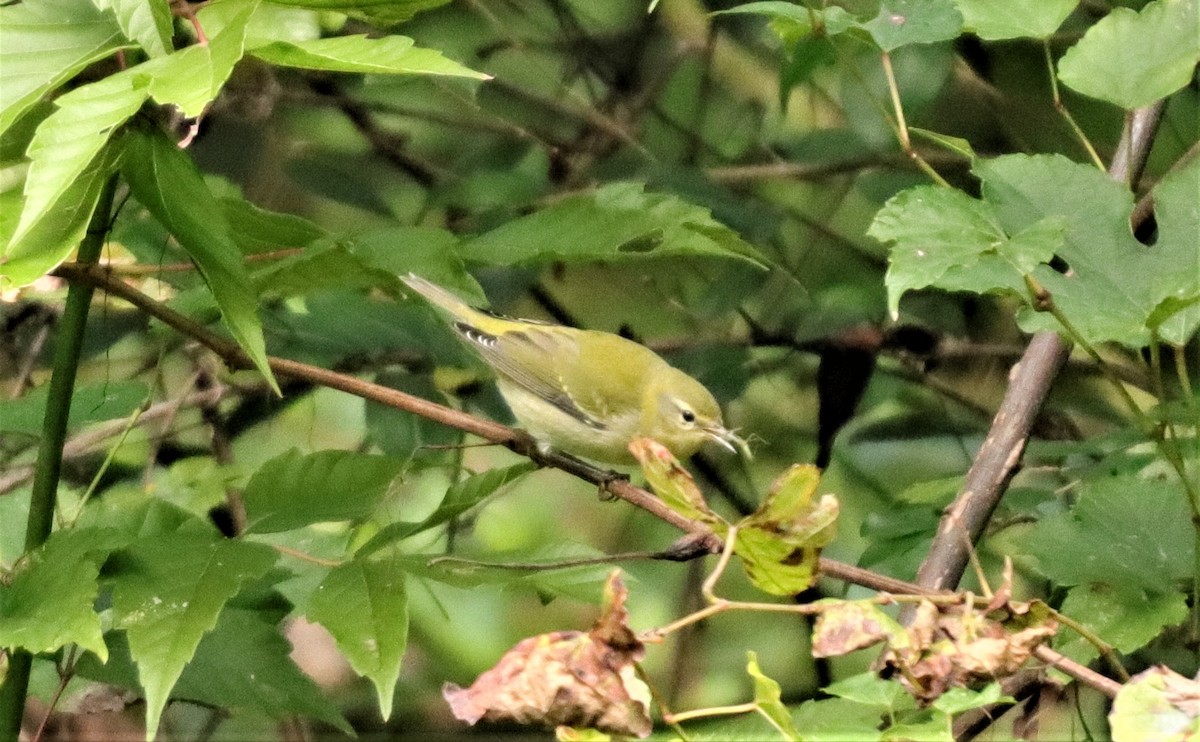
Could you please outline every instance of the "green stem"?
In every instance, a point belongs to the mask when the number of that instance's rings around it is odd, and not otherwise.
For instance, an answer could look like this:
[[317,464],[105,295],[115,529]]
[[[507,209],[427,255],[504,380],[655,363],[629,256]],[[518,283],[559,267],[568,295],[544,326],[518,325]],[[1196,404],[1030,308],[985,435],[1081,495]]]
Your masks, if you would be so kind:
[[890,54],[885,51],[882,55],[882,63],[887,83],[896,123],[896,133],[902,149],[912,160],[921,171],[937,184],[947,188],[951,186],[915,149],[912,144],[891,60]]
[[1053,105],[1057,112],[1061,115],[1092,161],[1101,171],[1106,171],[1106,167],[1092,144],[1066,107],[1061,98],[1058,84],[1054,69],[1053,61],[1048,40],[1043,40],[1044,57],[1047,65],[1052,92]]
[[[48,384],[48,396],[36,469],[34,476],[24,549],[27,554],[43,544],[51,533],[72,395],[93,288],[88,284],[76,281],[69,288],[57,340],[52,376]],[[16,740],[20,731],[33,657],[25,649],[10,652],[7,671],[0,689],[0,741]],[[113,175],[103,186],[86,234],[79,247],[78,262],[96,263],[104,244],[117,179]]]

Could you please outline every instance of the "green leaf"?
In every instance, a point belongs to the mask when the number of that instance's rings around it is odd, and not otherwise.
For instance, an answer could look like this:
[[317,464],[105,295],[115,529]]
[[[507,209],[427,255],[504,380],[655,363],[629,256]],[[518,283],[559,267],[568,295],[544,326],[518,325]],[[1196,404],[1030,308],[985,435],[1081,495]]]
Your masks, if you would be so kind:
[[[831,695],[890,712],[911,704],[911,698],[898,681],[881,679],[875,672],[866,672],[843,679],[827,686],[822,690]],[[909,699],[909,704],[905,704],[905,699]]]
[[1195,699],[1200,693],[1200,684],[1163,666],[1155,666],[1137,675],[1121,687],[1115,699],[1108,717],[1113,741],[1118,742],[1193,742],[1200,734],[1200,716],[1197,712]]
[[307,613],[308,617],[328,629],[355,672],[370,679],[376,688],[381,714],[385,721],[390,717],[395,689],[407,643],[408,625],[408,605],[404,571],[385,559],[378,561],[356,559],[332,569],[313,595]]
[[794,716],[795,725],[804,731],[804,742],[873,742],[881,739],[879,711],[869,706],[841,698],[803,702]]
[[876,17],[860,25],[883,51],[889,52],[906,45],[935,43],[956,38],[962,30],[963,18],[952,0],[883,0]]
[[342,245],[327,242],[304,249],[302,253],[288,256],[254,272],[252,278],[256,290],[265,297],[274,297],[300,295],[316,291],[325,291],[336,288],[356,289],[379,288],[398,293],[403,285],[396,274],[371,268]]
[[781,699],[781,689],[779,683],[762,673],[758,663],[757,654],[753,651],[748,651],[747,672],[754,681],[754,700],[760,712],[790,740],[798,740],[802,738],[792,719],[789,711]]
[[12,240],[18,242],[37,224],[97,157],[115,131],[139,109],[148,96],[146,79],[129,74],[116,74],[94,83],[77,88],[56,100],[57,109],[39,125],[28,150],[30,166],[25,185],[25,203]]
[[[146,399],[148,391],[144,383],[132,381],[107,381],[76,388],[72,393],[70,416],[68,422],[68,430],[77,430],[80,426],[92,422],[126,417]],[[48,394],[48,384],[43,384],[24,396],[13,400],[0,401],[0,431],[25,433],[36,436],[41,434]]]
[[278,393],[278,386],[268,365],[262,331],[257,314],[257,300],[242,262],[242,258],[218,202],[208,189],[193,162],[161,134],[130,131],[126,136],[125,158],[122,171],[135,197],[172,233],[194,261],[220,308],[223,321],[258,369]]
[[[1164,628],[1182,623],[1187,617],[1187,598],[1183,592],[1160,593],[1150,592],[1128,586],[1114,587],[1098,583],[1077,585],[1069,590],[1060,610],[1065,615],[1076,620],[1119,652],[1128,653],[1140,649],[1161,633]],[[1095,647],[1069,628],[1063,628],[1058,635],[1055,648],[1074,660],[1087,664],[1099,655]]]
[[1129,109],[1144,107],[1181,89],[1191,81],[1200,55],[1200,2],[1196,0],[1156,0],[1147,4],[1140,12],[1118,6],[1088,30],[1080,41],[1062,57],[1059,63],[1059,76],[1063,83],[1080,93]]
[[[397,456],[412,457],[421,453],[424,447],[454,445],[461,442],[461,432],[424,417],[378,403],[367,402],[365,412],[368,440],[379,447],[384,453]],[[417,375],[399,372],[383,372],[374,377],[375,383],[409,394],[435,400],[440,399],[443,394],[428,375]]]
[[1189,506],[1178,482],[1142,477],[1134,473],[1084,480],[1080,485],[1078,499],[1071,511],[1047,519],[1035,525],[1024,542],[1028,552],[1039,560],[1039,571],[1060,585],[1081,585],[1094,583],[1132,591],[1175,592],[1175,582],[1192,577],[1194,537]]
[[672,195],[645,192],[642,184],[625,182],[605,185],[590,193],[574,196],[527,216],[515,220],[467,242],[459,253],[464,259],[494,265],[507,265],[563,261],[587,261],[625,257],[689,255],[734,258],[761,266],[763,262],[756,250],[731,230],[715,220],[707,209],[690,204]]
[[30,0],[0,7],[0,133],[4,132],[47,94],[91,64],[128,45],[111,14],[101,12],[87,0]]
[[269,533],[289,530],[320,522],[353,520],[367,516],[386,494],[391,484],[404,468],[404,459],[335,450],[323,451],[307,455],[293,449],[268,461],[253,475],[243,495],[246,511],[246,533]]
[[11,582],[0,581],[0,647],[12,649],[20,647],[34,653],[52,653],[71,642],[95,654],[104,662],[107,658],[107,648],[102,637],[100,617],[94,607],[98,592],[97,580],[100,563],[114,545],[112,531],[80,530],[58,531],[10,575]]
[[474,507],[501,488],[537,469],[537,465],[532,462],[526,461],[508,467],[491,469],[469,477],[451,486],[436,509],[424,519],[418,522],[393,522],[381,529],[356,552],[359,557],[364,557],[390,544],[447,522]]
[[[29,226],[19,240],[10,239],[17,220],[0,217],[0,228],[6,233],[0,236],[5,245],[0,252],[0,290],[27,285],[41,277],[64,261],[79,245],[94,212],[102,190],[117,168],[121,155],[120,148],[109,146],[82,170],[35,223]],[[16,215],[24,210],[20,203],[4,194],[0,199],[0,210]]]
[[396,35],[370,39],[363,34],[292,42],[278,41],[251,49],[251,54],[267,62],[282,66],[337,72],[376,74],[414,74],[461,77],[482,80],[491,79],[490,75],[477,72],[447,58],[436,50],[416,47],[412,38]]
[[199,702],[221,708],[248,709],[264,713],[275,719],[283,719],[295,714],[303,714],[331,725],[350,735],[353,730],[336,706],[289,657],[292,647],[276,625],[258,611],[228,605],[221,613],[214,628],[200,642],[192,659],[182,673],[171,697]]
[[377,20],[383,25],[393,25],[407,20],[422,11],[439,7],[448,3],[451,0],[274,0],[274,4],[324,10],[338,10],[364,16],[371,20]]
[[990,205],[971,198],[960,191],[934,186],[921,186],[903,191],[888,201],[876,216],[867,233],[880,241],[893,243],[885,282],[888,288],[890,313],[898,318],[900,297],[907,291],[932,286],[955,290],[968,290],[980,293],[999,290],[1023,293],[1023,275],[1032,271],[1035,266],[1050,259],[1063,242],[1063,227],[1053,220],[1037,223],[1011,238],[1006,235]]
[[135,42],[151,57],[165,56],[172,50],[173,20],[170,5],[156,0],[92,0],[98,8],[112,10],[125,37]]
[[1078,0],[1006,0],[999,2],[992,0],[954,0],[963,17],[965,28],[984,40],[998,40],[1025,37],[1045,39],[1055,32],[1078,4]]
[[815,579],[820,550],[831,542],[835,535],[839,503],[833,495],[824,495],[814,504],[813,498],[820,481],[820,471],[812,465],[793,465],[776,482],[759,509],[739,522],[734,551],[741,560],[748,577],[759,589],[774,595],[793,595],[810,587]]
[[208,105],[215,99],[244,52],[247,25],[251,16],[259,4],[259,0],[221,0],[198,11],[197,16],[202,26],[209,28],[206,22],[210,16],[220,14],[225,21],[224,25],[210,37],[207,44],[196,44],[162,57],[158,57],[131,69],[131,73],[150,77],[150,94],[159,103],[178,106],[185,117],[192,118],[200,116]]
[[973,162],[977,156],[968,140],[963,138],[946,135],[935,131],[909,126],[909,133],[926,140],[962,157],[967,160]]
[[[1200,291],[1200,217],[1194,212],[1196,184],[1200,182],[1200,162],[1193,162],[1159,184],[1168,188],[1160,199],[1156,190],[1156,208],[1164,209],[1155,246],[1148,248],[1133,238],[1128,224],[1133,198],[1128,190],[1093,167],[1075,163],[1059,156],[1010,155],[979,163],[975,169],[983,180],[983,199],[992,204],[1004,230],[1013,235],[1051,216],[1064,227],[1064,243],[1057,253],[1070,267],[1070,276],[1043,265],[1034,270],[1034,277],[1051,293],[1056,305],[1091,343],[1114,341],[1141,348],[1151,337],[1146,323],[1157,305],[1169,296],[1187,296]],[[1052,316],[1028,312],[1020,319],[1025,330],[1058,329]]]
[[911,720],[905,720],[891,725],[884,731],[882,739],[891,742],[955,742],[952,726],[952,720],[950,716],[939,712],[931,711]]
[[993,682],[977,691],[964,687],[953,687],[949,688],[933,702],[932,707],[945,714],[952,715],[1002,702],[1013,702],[1012,698],[1003,694],[999,682]]
[[146,697],[147,741],[155,737],[162,709],[185,665],[193,656],[202,637],[213,628],[224,605],[247,581],[263,575],[276,561],[276,553],[267,546],[245,542],[220,540],[212,536],[176,534],[153,536],[136,541],[111,559],[114,620],[116,627],[125,629]]
[[[1200,159],[1194,158],[1184,167],[1170,172],[1158,183],[1153,192],[1155,203],[1155,216],[1159,229],[1159,236],[1151,250],[1167,249],[1179,263],[1166,275],[1160,276],[1170,294],[1162,298],[1146,318],[1145,327],[1157,331],[1162,340],[1182,346],[1186,343],[1200,326],[1200,307],[1196,306],[1200,298],[1200,211],[1196,207],[1197,196],[1200,192]],[[1159,291],[1153,295],[1158,296],[1163,293]]]
[[220,196],[221,208],[230,226],[232,236],[243,254],[251,255],[291,248],[303,248],[320,239],[328,236],[325,230],[307,219],[289,214],[274,212],[257,206],[239,195]]

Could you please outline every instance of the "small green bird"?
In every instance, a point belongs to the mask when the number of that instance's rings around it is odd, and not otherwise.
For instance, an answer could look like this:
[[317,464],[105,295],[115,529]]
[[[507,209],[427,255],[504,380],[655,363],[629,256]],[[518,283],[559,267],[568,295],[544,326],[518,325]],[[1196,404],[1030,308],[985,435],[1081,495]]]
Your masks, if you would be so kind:
[[618,465],[635,462],[628,446],[635,438],[653,438],[682,460],[694,454],[705,442],[713,441],[733,452],[749,453],[746,442],[724,426],[721,411],[712,394],[699,382],[669,364],[648,348],[611,333],[578,329],[530,320],[506,318],[472,307],[442,287],[412,273],[402,280],[414,291],[451,316],[453,328],[497,374],[497,386],[514,415],[542,447],[552,447],[599,462]]

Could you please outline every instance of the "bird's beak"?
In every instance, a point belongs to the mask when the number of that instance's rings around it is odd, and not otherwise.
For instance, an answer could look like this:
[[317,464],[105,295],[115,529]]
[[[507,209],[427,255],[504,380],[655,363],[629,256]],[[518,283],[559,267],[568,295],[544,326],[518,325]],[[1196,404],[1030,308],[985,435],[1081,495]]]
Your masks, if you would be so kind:
[[752,454],[746,441],[727,428],[719,425],[704,428],[704,433],[712,440],[732,453],[739,453],[748,460],[752,458]]

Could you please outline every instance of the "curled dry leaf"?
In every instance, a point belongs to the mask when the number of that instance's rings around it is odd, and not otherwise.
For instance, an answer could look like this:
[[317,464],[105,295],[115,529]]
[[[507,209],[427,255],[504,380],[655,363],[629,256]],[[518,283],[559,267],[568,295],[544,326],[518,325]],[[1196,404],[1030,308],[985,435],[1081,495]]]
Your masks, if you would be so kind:
[[672,510],[692,520],[720,527],[724,525],[723,521],[709,508],[692,476],[665,446],[650,438],[639,438],[629,443],[629,449],[639,463],[650,487]]
[[903,627],[881,609],[879,605],[866,601],[820,601],[830,603],[831,607],[819,613],[814,626],[812,641],[812,654],[816,657],[840,656],[887,640],[890,646],[904,646],[907,642],[907,636]]
[[627,592],[616,570],[606,583],[605,602],[600,618],[589,632],[561,631],[528,638],[509,650],[493,668],[481,674],[468,689],[447,683],[442,692],[456,717],[469,723],[506,721],[550,727],[563,726],[592,728],[609,734],[645,737],[651,732],[649,688],[636,675],[635,663],[644,655],[644,646],[627,624],[627,613],[624,605]]
[[986,614],[977,612],[968,606],[940,607],[924,600],[920,605],[908,630],[908,647],[891,646],[882,658],[883,665],[898,668],[901,681],[916,699],[924,703],[932,702],[952,687],[967,687],[1013,674],[1031,657],[1034,650],[1053,636],[1057,629],[1057,623],[1042,603],[1012,603]]
[[1116,696],[1109,718],[1114,742],[1185,742],[1200,738],[1200,679],[1190,679],[1162,666],[1155,666],[1133,677]]
[[894,669],[906,689],[921,703],[930,703],[952,687],[969,687],[1015,673],[1031,656],[1035,648],[1054,635],[1058,625],[1041,602],[1006,604],[984,614],[964,605],[940,606],[930,601],[918,602],[911,624],[901,627],[877,605],[864,601],[841,603],[821,613],[814,628],[813,650],[814,656],[835,656],[883,642],[888,648],[881,658],[882,665]]

